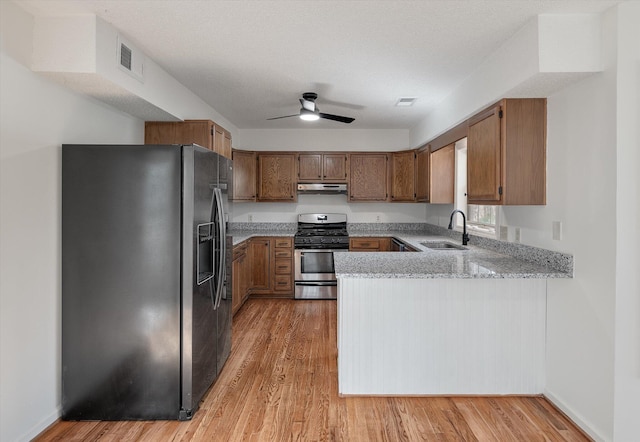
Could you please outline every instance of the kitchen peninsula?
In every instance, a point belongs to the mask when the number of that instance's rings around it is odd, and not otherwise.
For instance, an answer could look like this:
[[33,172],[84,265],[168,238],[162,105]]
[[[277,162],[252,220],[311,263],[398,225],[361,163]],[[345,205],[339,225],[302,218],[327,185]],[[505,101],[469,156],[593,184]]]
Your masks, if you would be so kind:
[[[547,278],[572,278],[572,256],[533,248],[521,252],[535,261],[514,258],[520,246],[487,240],[494,250],[469,244],[466,250],[436,250],[425,247],[422,243],[432,241],[460,242],[447,237],[407,232],[379,232],[400,239],[419,252],[393,253],[383,252],[338,253],[334,256],[338,287],[338,365],[339,391],[341,395],[463,395],[542,394],[545,378],[546,318]],[[511,254],[495,249],[504,246]],[[351,236],[360,234],[350,231]]]

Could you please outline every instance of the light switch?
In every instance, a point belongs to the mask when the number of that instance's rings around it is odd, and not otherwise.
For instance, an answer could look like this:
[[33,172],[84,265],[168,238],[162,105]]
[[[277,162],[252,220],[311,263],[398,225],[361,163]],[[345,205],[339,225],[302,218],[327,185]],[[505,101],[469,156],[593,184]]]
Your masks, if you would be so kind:
[[562,238],[562,222],[560,221],[553,221],[552,224],[552,236],[553,240],[561,240]]

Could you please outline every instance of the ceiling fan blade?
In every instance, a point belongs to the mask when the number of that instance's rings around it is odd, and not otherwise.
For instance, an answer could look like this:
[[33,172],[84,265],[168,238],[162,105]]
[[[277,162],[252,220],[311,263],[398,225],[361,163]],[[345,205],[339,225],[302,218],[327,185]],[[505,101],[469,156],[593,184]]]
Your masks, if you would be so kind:
[[268,120],[273,120],[286,118],[293,117],[297,117],[300,115],[298,114],[294,114],[292,115],[283,116],[270,118],[266,119]]
[[315,112],[315,102],[306,100],[306,99],[301,98],[300,101],[301,104],[303,108],[311,112]]
[[319,113],[320,118],[336,121],[348,124],[354,121],[355,119],[353,118],[323,113]]

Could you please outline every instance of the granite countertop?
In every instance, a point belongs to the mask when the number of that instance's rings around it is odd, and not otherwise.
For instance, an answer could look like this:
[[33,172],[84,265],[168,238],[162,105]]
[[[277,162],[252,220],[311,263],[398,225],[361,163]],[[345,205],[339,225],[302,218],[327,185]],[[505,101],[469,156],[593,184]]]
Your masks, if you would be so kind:
[[243,242],[252,237],[293,237],[297,231],[293,229],[284,228],[286,229],[260,230],[241,230],[233,229],[228,232],[232,236],[233,240],[233,246],[237,245]]
[[371,232],[359,231],[350,233],[351,237],[375,236],[395,237],[416,248],[419,252],[374,252],[334,253],[335,272],[338,278],[519,278],[572,278],[571,273],[559,270],[552,267],[516,258],[510,255],[483,248],[470,244],[466,246],[468,250],[439,250],[427,248],[419,243],[427,241],[444,241],[459,245],[462,242],[448,237],[417,233],[387,231],[383,232],[377,231]]
[[[419,243],[427,241],[444,241],[461,245],[461,233],[449,231],[441,227],[422,224],[385,224],[351,224],[348,229],[350,237],[394,237],[414,247],[419,252],[334,252],[335,272],[338,278],[541,278],[573,278],[573,257],[567,254],[524,245],[498,241],[472,235],[467,250],[439,250],[427,248]],[[233,246],[253,237],[266,236],[293,237],[297,229],[297,223],[234,223],[229,232],[233,237]]]

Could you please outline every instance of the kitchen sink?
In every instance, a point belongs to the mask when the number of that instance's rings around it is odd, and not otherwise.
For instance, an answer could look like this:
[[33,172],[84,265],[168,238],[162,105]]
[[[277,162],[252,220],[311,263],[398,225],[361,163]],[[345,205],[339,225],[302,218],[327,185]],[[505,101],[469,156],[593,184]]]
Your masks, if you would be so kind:
[[438,250],[468,250],[467,248],[450,242],[442,241],[429,241],[427,242],[421,242],[420,244],[428,248]]

